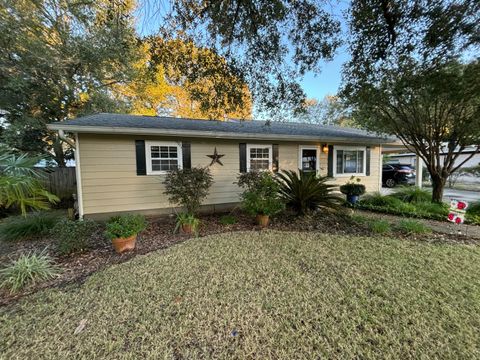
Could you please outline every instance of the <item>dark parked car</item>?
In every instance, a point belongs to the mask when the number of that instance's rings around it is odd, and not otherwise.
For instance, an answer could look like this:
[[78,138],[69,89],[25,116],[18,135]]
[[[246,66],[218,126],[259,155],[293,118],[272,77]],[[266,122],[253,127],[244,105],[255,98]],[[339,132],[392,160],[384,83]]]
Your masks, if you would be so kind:
[[398,184],[407,185],[414,185],[416,176],[415,175],[415,170],[412,166],[405,164],[384,164],[382,172],[382,182],[386,187],[393,188]]

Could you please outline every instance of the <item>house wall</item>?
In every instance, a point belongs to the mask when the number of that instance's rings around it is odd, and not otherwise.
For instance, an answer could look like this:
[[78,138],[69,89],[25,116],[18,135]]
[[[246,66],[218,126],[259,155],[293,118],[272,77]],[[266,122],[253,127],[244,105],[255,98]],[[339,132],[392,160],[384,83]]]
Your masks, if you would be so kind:
[[[105,216],[118,212],[140,211],[146,214],[172,213],[172,207],[163,193],[162,176],[158,175],[137,176],[136,171],[135,146],[135,140],[141,139],[163,141],[172,141],[172,137],[143,137],[123,135],[108,135],[78,134],[78,140],[80,151],[80,169],[83,205],[83,211],[86,216]],[[191,154],[192,166],[208,166],[211,160],[205,155],[212,155],[215,146],[219,154],[225,154],[221,159],[223,166],[216,164],[210,168],[214,179],[210,194],[204,203],[207,210],[221,210],[228,204],[232,205],[238,202],[240,190],[235,183],[239,172],[239,143],[246,142],[271,144],[271,141],[258,141],[210,139],[178,139],[178,141],[189,141],[191,145]],[[312,145],[312,143],[276,142],[279,146],[279,169],[284,170],[297,170],[299,165],[299,145]],[[367,191],[379,191],[380,147],[371,147],[371,176],[363,177],[362,181],[367,187]],[[327,154],[320,151],[320,175],[327,175]],[[334,179],[335,184],[344,184],[350,177],[343,177]],[[320,147],[320,143],[314,145]]]

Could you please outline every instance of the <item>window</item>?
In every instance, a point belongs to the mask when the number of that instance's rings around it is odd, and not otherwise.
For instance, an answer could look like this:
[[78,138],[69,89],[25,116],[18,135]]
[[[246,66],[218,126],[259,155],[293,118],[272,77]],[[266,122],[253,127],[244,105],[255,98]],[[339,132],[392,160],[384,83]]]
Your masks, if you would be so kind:
[[317,147],[301,146],[299,150],[299,168],[303,171],[308,172],[315,171],[315,172],[319,170],[318,155],[318,151]]
[[247,171],[257,171],[272,170],[272,145],[253,145],[247,144]]
[[349,176],[352,175],[365,175],[366,160],[365,151],[366,151],[365,147],[335,147],[335,153],[336,175],[340,176],[344,174]]
[[163,174],[171,170],[182,168],[182,151],[180,143],[168,142],[155,142],[145,142],[147,169],[147,174]]

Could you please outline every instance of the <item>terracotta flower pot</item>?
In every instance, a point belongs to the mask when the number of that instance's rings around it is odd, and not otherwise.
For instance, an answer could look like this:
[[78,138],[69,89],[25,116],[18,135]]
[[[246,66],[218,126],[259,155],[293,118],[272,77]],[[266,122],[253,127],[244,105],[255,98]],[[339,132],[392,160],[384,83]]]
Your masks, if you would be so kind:
[[256,217],[257,224],[261,226],[262,227],[267,227],[269,223],[269,217],[268,215],[264,215],[258,214]]
[[121,238],[113,239],[112,242],[115,249],[117,253],[122,253],[126,251],[132,250],[135,248],[137,235],[132,235],[131,237],[125,238]]
[[182,224],[181,228],[183,233],[188,234],[192,234],[193,232],[193,226],[190,224]]

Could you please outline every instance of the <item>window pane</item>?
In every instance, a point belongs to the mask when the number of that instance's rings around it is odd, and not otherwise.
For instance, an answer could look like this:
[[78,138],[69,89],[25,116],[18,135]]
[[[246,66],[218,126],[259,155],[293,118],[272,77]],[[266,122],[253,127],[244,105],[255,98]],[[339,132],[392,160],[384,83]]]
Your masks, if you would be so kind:
[[161,160],[152,160],[152,171],[160,171],[161,169]]
[[358,151],[357,154],[358,158],[357,171],[359,173],[363,173],[364,169],[363,170],[364,160],[364,152],[362,151]]
[[336,157],[337,162],[336,166],[337,168],[336,172],[339,174],[342,174],[343,172],[343,150],[337,150],[337,159]]
[[357,151],[344,151],[344,173],[356,173],[357,171]]
[[267,160],[251,160],[250,165],[250,170],[268,170],[269,168],[269,161]]
[[151,149],[151,157],[154,158],[159,158],[160,156],[160,150],[158,146],[152,146]]
[[302,170],[305,171],[316,171],[317,155],[317,151],[314,149],[303,149],[302,152]]

